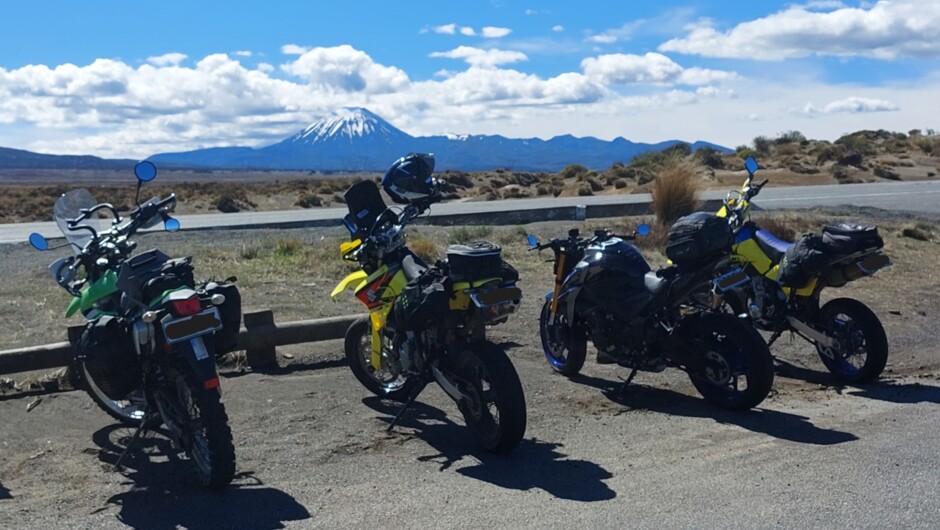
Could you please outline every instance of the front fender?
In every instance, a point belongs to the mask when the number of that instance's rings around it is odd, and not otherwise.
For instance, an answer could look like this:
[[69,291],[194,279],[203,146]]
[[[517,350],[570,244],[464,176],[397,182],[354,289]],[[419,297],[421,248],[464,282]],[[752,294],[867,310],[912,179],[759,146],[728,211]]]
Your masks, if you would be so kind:
[[76,313],[81,306],[81,297],[73,297],[68,306],[66,312],[65,316],[70,317]]
[[359,270],[348,275],[335,287],[331,293],[331,297],[334,298],[354,284],[356,284],[357,288],[365,281],[368,275],[364,270]]

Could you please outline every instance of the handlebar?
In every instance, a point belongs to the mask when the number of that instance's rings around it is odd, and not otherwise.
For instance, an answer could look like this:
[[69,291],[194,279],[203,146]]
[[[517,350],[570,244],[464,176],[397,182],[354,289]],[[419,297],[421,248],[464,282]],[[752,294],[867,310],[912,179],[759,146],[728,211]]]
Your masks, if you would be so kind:
[[119,213],[110,203],[102,203],[93,207],[79,210],[81,215],[76,218],[67,220],[67,224],[69,228],[73,228],[80,222],[86,219],[95,213],[103,209],[109,210],[112,214],[116,222],[120,222],[121,220]]

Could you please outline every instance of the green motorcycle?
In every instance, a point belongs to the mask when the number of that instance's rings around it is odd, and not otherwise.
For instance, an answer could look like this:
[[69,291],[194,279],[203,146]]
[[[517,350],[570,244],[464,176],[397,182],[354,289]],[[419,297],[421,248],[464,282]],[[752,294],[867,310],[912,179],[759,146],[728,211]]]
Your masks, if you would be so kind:
[[[156,249],[131,256],[137,245],[130,238],[141,230],[152,228],[163,222],[167,231],[179,230],[179,222],[170,216],[176,205],[175,195],[147,200],[124,218],[110,203],[98,204],[86,189],[66,192],[54,205],[55,218],[69,245],[78,251],[74,255],[56,260],[48,268],[56,282],[74,296],[66,312],[67,317],[79,312],[88,320],[75,346],[74,369],[78,381],[98,406],[120,422],[138,427],[129,447],[144,430],[163,425],[175,448],[183,450],[194,464],[201,483],[215,490],[228,486],[235,472],[235,456],[230,427],[221,396],[215,360],[217,334],[223,343],[231,342],[232,331],[237,334],[238,326],[226,328],[221,308],[226,301],[226,295],[194,284],[191,257],[173,259]],[[148,161],[135,166],[138,197],[142,183],[155,179],[157,169]],[[30,234],[30,242],[37,250],[50,250],[49,242],[39,233]],[[106,213],[112,221],[98,217]]]

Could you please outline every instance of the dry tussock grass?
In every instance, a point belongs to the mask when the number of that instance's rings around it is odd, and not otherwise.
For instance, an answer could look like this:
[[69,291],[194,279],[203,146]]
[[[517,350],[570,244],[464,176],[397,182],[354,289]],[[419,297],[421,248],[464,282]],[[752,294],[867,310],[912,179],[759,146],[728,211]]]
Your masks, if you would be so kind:
[[652,198],[651,207],[659,223],[663,225],[670,225],[678,218],[696,211],[699,205],[698,195],[699,183],[696,166],[688,161],[675,159],[660,170],[659,175],[649,188]]

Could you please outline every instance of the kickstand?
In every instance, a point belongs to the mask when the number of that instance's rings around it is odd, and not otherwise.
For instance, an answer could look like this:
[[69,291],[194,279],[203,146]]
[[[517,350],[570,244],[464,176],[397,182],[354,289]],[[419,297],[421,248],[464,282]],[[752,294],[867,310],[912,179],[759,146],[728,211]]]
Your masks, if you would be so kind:
[[148,415],[145,414],[135,432],[122,453],[114,465],[114,470],[119,471],[122,469],[121,464],[123,460],[135,442],[146,429],[146,425],[149,419]]
[[782,335],[783,331],[778,330],[773,333],[770,339],[767,344],[768,348],[773,345],[776,340]]
[[621,397],[626,394],[626,389],[637,373],[638,369],[636,368],[632,368],[631,372],[620,387],[617,393],[617,395]]
[[399,410],[395,417],[386,429],[386,432],[391,432],[392,430],[413,402],[426,386],[427,383],[421,383],[413,390],[406,401]]

